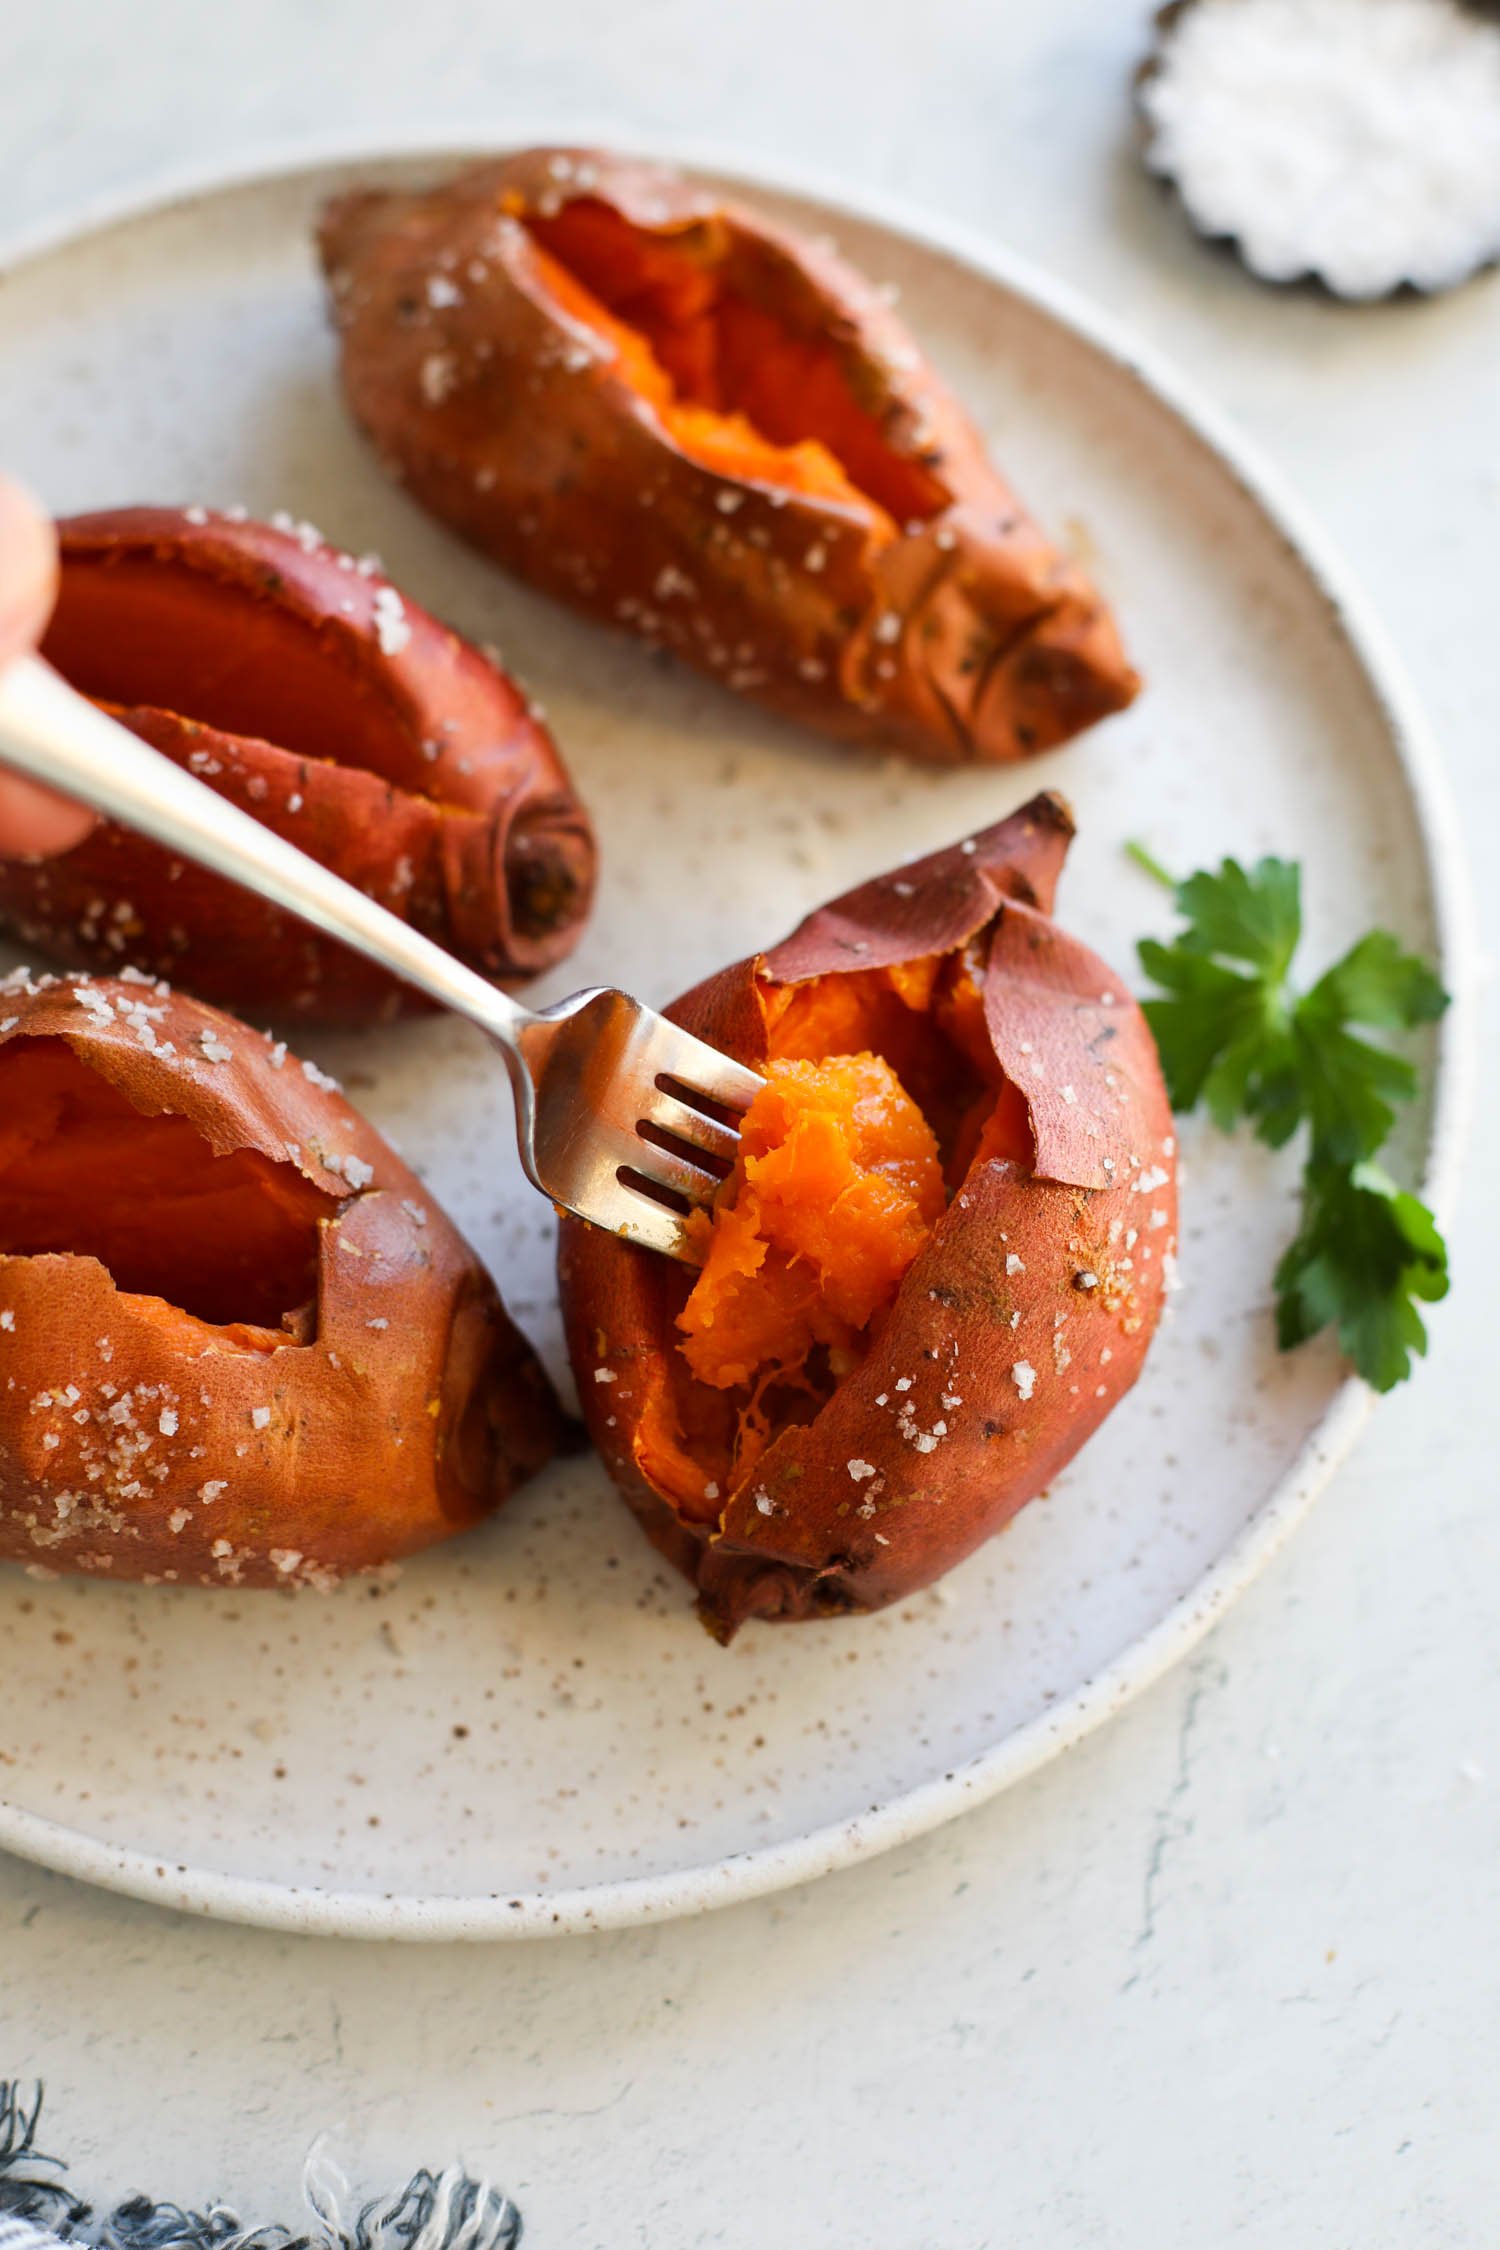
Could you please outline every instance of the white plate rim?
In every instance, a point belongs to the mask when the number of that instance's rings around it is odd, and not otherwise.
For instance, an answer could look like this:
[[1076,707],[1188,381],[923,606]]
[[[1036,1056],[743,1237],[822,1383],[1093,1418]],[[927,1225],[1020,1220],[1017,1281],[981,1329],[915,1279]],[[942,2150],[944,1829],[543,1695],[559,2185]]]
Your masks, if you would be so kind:
[[[596,1932],[693,1916],[802,1884],[918,1838],[1025,1777],[1091,1732],[1185,1657],[1275,1556],[1352,1448],[1375,1402],[1368,1385],[1348,1376],[1291,1467],[1218,1560],[1111,1664],[1062,1702],[968,1761],[859,1815],[783,1842],[666,1875],[623,1879],[557,1891],[433,1896],[302,1887],[190,1867],[105,1841],[0,1800],[0,1849],[55,1872],[169,1909],[295,1934],[415,1941],[486,1941]],[[653,138],[655,158],[872,223],[970,267],[1071,332],[1162,407],[1214,457],[1285,541],[1323,602],[1371,691],[1411,795],[1431,888],[1441,971],[1452,1001],[1439,1027],[1431,1125],[1421,1188],[1444,1225],[1452,1218],[1477,1069],[1477,944],[1462,832],[1435,741],[1394,649],[1339,553],[1259,448],[1171,362],[1083,294],[972,227],[885,192],[846,188],[814,169],[765,162],[758,152],[666,134]],[[488,131],[437,126],[383,139],[318,136],[250,151],[231,164],[192,164],[153,185],[90,198],[65,217],[0,241],[0,280],[90,237],[208,199],[279,184],[332,167],[478,158],[523,145],[623,145],[614,129],[576,115],[497,117]]]

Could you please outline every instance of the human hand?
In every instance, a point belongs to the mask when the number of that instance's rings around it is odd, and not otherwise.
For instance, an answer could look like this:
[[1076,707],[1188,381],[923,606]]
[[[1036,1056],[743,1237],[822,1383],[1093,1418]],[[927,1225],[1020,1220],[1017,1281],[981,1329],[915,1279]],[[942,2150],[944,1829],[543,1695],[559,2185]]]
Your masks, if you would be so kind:
[[[57,594],[57,548],[51,525],[21,488],[0,476],[0,669],[31,650],[43,631]],[[90,832],[95,817],[88,810],[0,769],[0,856],[48,855],[68,850]]]

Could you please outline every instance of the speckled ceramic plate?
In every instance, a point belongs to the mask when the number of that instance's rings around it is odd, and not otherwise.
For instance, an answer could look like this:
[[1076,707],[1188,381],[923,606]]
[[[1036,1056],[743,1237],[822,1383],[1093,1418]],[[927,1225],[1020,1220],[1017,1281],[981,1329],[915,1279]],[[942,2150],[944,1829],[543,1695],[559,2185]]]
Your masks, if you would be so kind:
[[[1368,1400],[1323,1346],[1279,1358],[1268,1313],[1270,1270],[1293,1205],[1287,1166],[1190,1130],[1185,1140],[1183,1289],[1141,1384],[1047,1497],[936,1591],[863,1621],[750,1631],[721,1653],[588,1458],[558,1466],[485,1531],[409,1566],[394,1587],[291,1597],[143,1590],[0,1573],[0,1845],[76,1875],[178,1906],[289,1928],[389,1936],[520,1936],[673,1916],[804,1879],[914,1835],[1015,1779],[1082,1734],[1183,1653],[1261,1566],[1354,1437]],[[60,511],[140,500],[287,506],[355,549],[378,548],[396,579],[469,632],[496,641],[547,706],[600,825],[608,866],[595,926],[552,990],[615,979],[655,1001],[772,936],[854,878],[997,817],[1043,781],[1072,795],[1082,824],[1061,907],[1080,935],[1123,967],[1163,901],[1120,851],[1140,833],[1174,866],[1273,848],[1307,859],[1315,948],[1386,919],[1464,982],[1455,851],[1429,751],[1387,657],[1316,541],[1212,417],[1101,320],[994,248],[799,190],[764,197],[886,279],[1031,501],[1099,571],[1151,687],[1137,708],[1028,772],[924,773],[834,752],[529,596],[446,537],[384,480],[343,419],[307,236],[314,207],[353,175],[414,176],[452,159],[427,154],[261,175],[107,218],[14,260],[1,292],[0,421],[6,452]],[[369,1037],[304,1041],[411,1157],[496,1269],[512,1309],[559,1366],[550,1219],[518,1177],[503,1076],[476,1035],[433,1023]],[[1434,1108],[1413,1125],[1438,1200],[1450,1189],[1468,1013],[1461,1003],[1443,1029]]]

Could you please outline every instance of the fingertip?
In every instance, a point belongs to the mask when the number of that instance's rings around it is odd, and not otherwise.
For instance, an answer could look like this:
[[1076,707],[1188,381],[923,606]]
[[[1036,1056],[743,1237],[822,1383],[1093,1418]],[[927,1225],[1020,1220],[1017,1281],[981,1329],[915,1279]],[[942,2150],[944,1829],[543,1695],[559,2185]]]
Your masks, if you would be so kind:
[[7,663],[36,645],[55,604],[58,580],[57,540],[52,524],[25,489],[8,478],[0,477],[0,664]]
[[71,850],[88,835],[95,823],[95,815],[85,807],[41,789],[18,777],[0,773],[0,857],[49,857]]

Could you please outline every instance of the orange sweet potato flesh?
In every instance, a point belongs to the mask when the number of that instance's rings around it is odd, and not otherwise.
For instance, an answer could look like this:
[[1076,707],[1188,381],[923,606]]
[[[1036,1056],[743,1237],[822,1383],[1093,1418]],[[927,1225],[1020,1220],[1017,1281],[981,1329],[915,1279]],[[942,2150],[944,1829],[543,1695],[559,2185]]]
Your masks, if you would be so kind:
[[553,1454],[563,1432],[560,1411],[533,1353],[509,1322],[484,1269],[415,1177],[326,1082],[245,1025],[149,981],[17,977],[0,984],[0,1559],[121,1579],[224,1585],[319,1585],[400,1557],[476,1523]]
[[[592,901],[594,838],[555,747],[517,689],[484,655],[399,595],[377,571],[323,544],[309,528],[262,525],[196,510],[126,509],[63,523],[61,593],[43,651],[64,675],[158,750],[488,976],[528,976],[554,964],[575,944]],[[358,1024],[422,1004],[384,972],[237,887],[107,821],[71,852],[44,862],[0,861],[0,925],[70,964],[176,975],[206,998],[263,1016]]]
[[186,1116],[144,1115],[61,1040],[17,1038],[0,1055],[0,1254],[90,1256],[106,1266],[122,1290],[159,1297],[211,1324],[247,1323],[272,1328],[315,1294],[317,1222],[337,1206],[295,1168],[247,1147],[217,1156]]
[[610,341],[629,386],[654,406],[683,450],[731,479],[766,483],[843,502],[875,521],[886,538],[894,537],[899,524],[940,514],[950,495],[929,467],[889,445],[876,418],[858,404],[838,345],[825,334],[799,335],[767,309],[736,292],[724,254],[715,262],[697,258],[672,239],[637,226],[605,202],[581,196],[550,217],[526,213],[523,220],[540,253],[535,265],[555,301]]
[[[1068,1462],[1138,1376],[1170,1282],[1176,1239],[1175,1140],[1150,1031],[1120,980],[1049,917],[1054,888],[1072,831],[1066,806],[1048,794],[979,836],[864,885],[810,917],[788,940],[700,985],[672,1009],[673,1018],[770,1077],[714,1220],[700,1277],[567,1221],[559,1264],[568,1339],[591,1436],[650,1538],[695,1582],[705,1622],[727,1640],[748,1617],[790,1619],[879,1607],[931,1582],[1002,1526]],[[868,1197],[885,1181],[893,1225],[867,1239],[858,1207],[844,1218],[836,1190]],[[758,1252],[774,1283],[759,1305],[736,1275]]]
[[908,1267],[929,1236],[946,1203],[941,1162],[932,1130],[883,1058],[868,1054],[772,1062],[767,1085],[745,1118],[735,1173],[705,1234],[703,1268],[680,1317],[684,1356],[695,1378],[721,1389],[752,1383],[763,1372],[781,1381],[799,1375],[816,1348],[845,1364],[877,1314],[888,1307]]
[[554,596],[643,637],[791,717],[839,737],[930,761],[1011,760],[1045,749],[1129,702],[1139,686],[1100,594],[1044,535],[988,458],[979,436],[883,297],[832,252],[659,168],[594,152],[540,149],[516,154],[417,193],[354,192],[330,204],[319,227],[349,405],[388,468],[461,535]]

